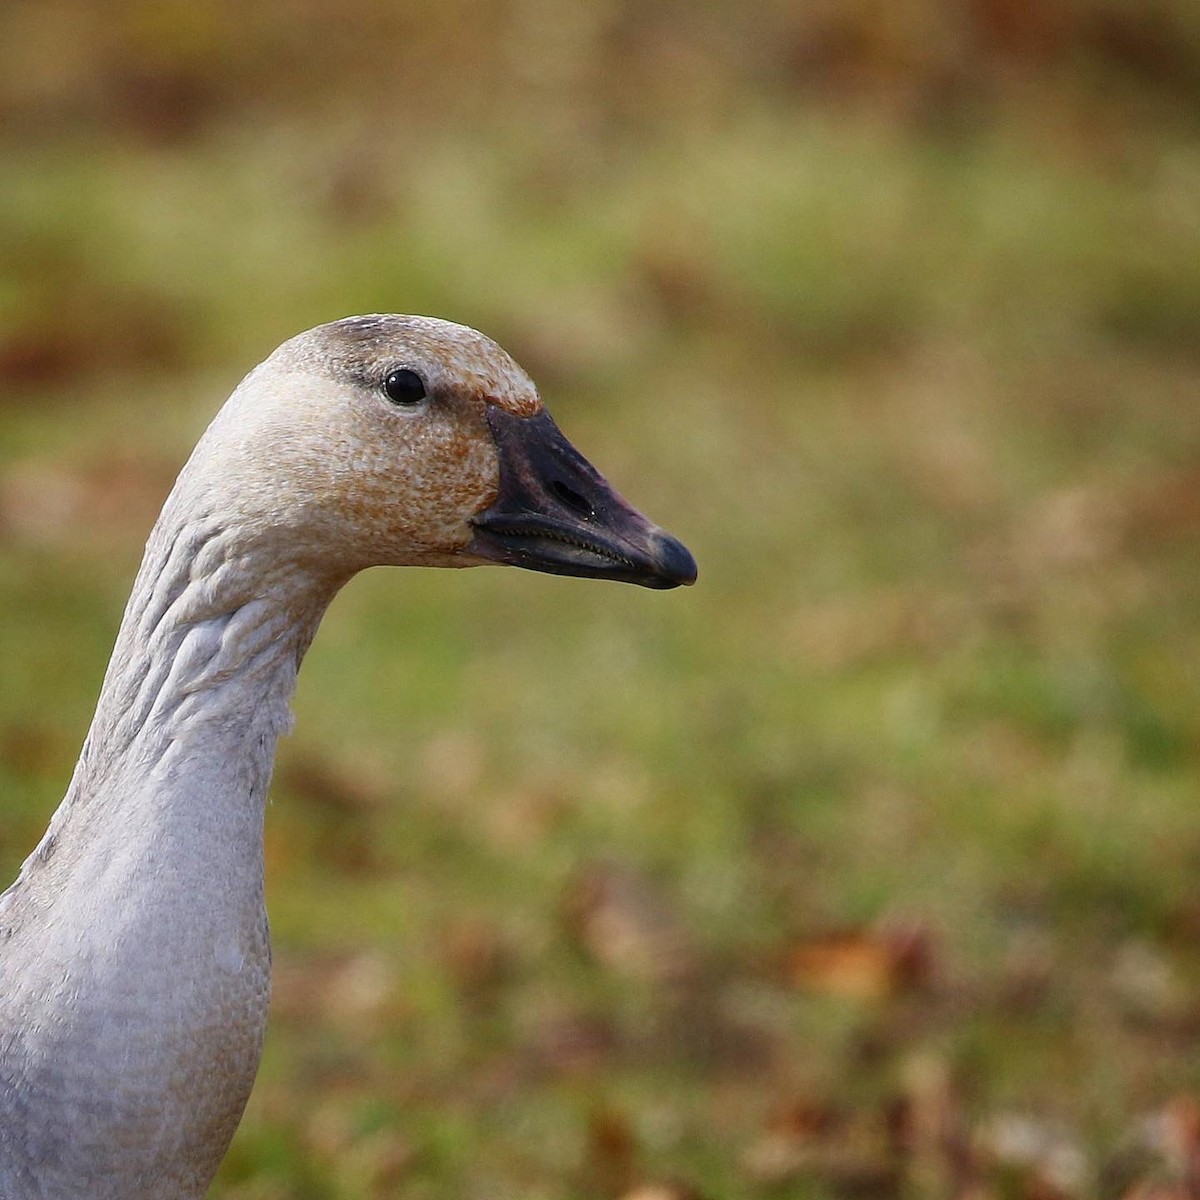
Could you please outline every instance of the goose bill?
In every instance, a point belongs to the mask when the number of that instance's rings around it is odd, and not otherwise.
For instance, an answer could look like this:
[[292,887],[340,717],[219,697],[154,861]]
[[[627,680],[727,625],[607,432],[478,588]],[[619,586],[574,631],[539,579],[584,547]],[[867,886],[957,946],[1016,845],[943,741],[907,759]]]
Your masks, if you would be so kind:
[[697,569],[690,551],[628,504],[568,441],[545,410],[532,417],[519,417],[491,404],[486,415],[499,453],[499,485],[495,501],[473,518],[474,535],[467,551],[480,558],[550,573],[621,581],[661,590],[695,582]]

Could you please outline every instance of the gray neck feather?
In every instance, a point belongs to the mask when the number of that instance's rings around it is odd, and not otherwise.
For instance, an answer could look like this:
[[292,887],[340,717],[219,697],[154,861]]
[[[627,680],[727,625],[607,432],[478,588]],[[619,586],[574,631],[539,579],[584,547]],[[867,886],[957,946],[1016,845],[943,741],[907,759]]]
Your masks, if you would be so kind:
[[[201,1197],[227,1147],[254,1079],[266,1015],[269,961],[262,883],[262,820],[276,742],[290,723],[289,705],[301,659],[340,580],[317,577],[235,523],[222,522],[187,494],[186,470],[153,531],[119,632],[94,719],[68,791],[41,842],[0,900],[0,1195],[9,1200],[39,1197],[139,1200],[153,1196]],[[96,1184],[111,1171],[112,1190]]]

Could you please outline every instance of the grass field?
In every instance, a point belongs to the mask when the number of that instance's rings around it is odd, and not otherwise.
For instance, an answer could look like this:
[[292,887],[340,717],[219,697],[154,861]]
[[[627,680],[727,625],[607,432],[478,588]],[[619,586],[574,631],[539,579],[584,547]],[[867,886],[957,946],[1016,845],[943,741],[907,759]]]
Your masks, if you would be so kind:
[[219,4],[132,6],[111,22],[89,4],[11,4],[0,15],[8,71],[0,100],[0,714],[0,878],[12,877],[66,786],[145,535],[176,469],[236,378],[292,331],[354,311],[427,311],[483,327],[530,369],[566,432],[634,502],[690,545],[701,566],[697,588],[667,595],[508,571],[369,573],[337,600],[306,663],[267,821],[268,889],[276,956],[274,1007],[263,1072],[213,1200],[889,1197],[1177,1197],[1200,1185],[1200,226],[1200,57],[1189,7],[967,5],[982,31],[965,54],[942,6],[765,8],[753,25],[731,5],[699,6],[692,26],[670,6],[452,4],[438,16],[358,2],[337,22],[308,5],[268,4],[235,33]]

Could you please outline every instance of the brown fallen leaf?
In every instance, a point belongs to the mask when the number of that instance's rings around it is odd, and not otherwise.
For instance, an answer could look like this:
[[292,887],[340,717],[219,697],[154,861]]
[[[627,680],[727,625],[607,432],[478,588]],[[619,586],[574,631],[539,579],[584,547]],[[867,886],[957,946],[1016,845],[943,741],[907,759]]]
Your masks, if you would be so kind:
[[576,875],[569,885],[563,904],[564,922],[569,932],[598,963],[617,974],[660,983],[681,981],[694,973],[696,964],[694,947],[679,915],[664,892],[650,878],[627,863],[605,861],[592,864]]
[[785,1182],[812,1166],[814,1155],[822,1144],[836,1137],[845,1124],[846,1115],[825,1101],[809,1097],[797,1097],[773,1109],[762,1133],[748,1148],[742,1156],[742,1167],[755,1183],[773,1186]]
[[441,800],[473,804],[480,790],[487,768],[482,741],[477,733],[459,729],[446,729],[438,732],[427,742],[420,756],[419,772],[423,786]]
[[588,1123],[587,1180],[589,1187],[600,1190],[604,1195],[621,1195],[633,1184],[637,1153],[637,1140],[630,1121],[624,1113],[611,1108],[605,1108],[593,1112]]
[[1197,1192],[1182,1182],[1151,1181],[1136,1184],[1122,1196],[1122,1200],[1196,1200]]
[[385,798],[383,787],[361,770],[311,753],[291,754],[279,765],[279,781],[285,789],[316,807],[337,815],[353,816],[369,812],[379,807]]
[[786,952],[786,974],[793,986],[815,992],[864,1001],[882,1000],[900,994],[920,990],[929,984],[933,973],[934,957],[931,935],[922,925],[878,930],[849,930],[814,936],[794,943]]
[[971,1143],[962,1097],[950,1063],[940,1055],[927,1050],[912,1051],[901,1061],[899,1075],[900,1091],[889,1106],[888,1117],[891,1145],[903,1162],[905,1178],[915,1194],[965,1196],[979,1185],[977,1164]]
[[619,1034],[610,1023],[602,1017],[578,1011],[563,1009],[540,1017],[525,1048],[536,1070],[554,1075],[588,1075],[603,1066],[620,1048]]
[[1181,978],[1171,957],[1160,948],[1146,940],[1129,939],[1117,948],[1110,973],[1110,987],[1123,1013],[1129,1021],[1151,1026],[1163,1026],[1183,1028],[1195,1020],[1195,1005],[1191,991]]
[[186,310],[164,294],[119,292],[92,279],[80,278],[75,263],[49,255],[33,269],[43,269],[56,277],[55,306],[47,304],[0,332],[0,383],[33,398],[40,386],[59,386],[107,371],[153,368],[171,369],[187,361],[190,350],[190,326]]
[[282,1020],[305,1024],[320,1022],[357,1034],[369,1036],[398,1021],[408,1012],[393,960],[375,950],[350,954],[287,956],[277,953],[272,976],[272,1014]]
[[74,737],[69,737],[53,727],[39,723],[22,721],[0,728],[0,762],[22,774],[56,774],[64,771],[77,750]]
[[463,1001],[476,1009],[487,1010],[495,1005],[504,984],[512,975],[514,955],[498,929],[484,919],[463,919],[440,931],[438,953],[446,971]]
[[11,465],[0,482],[0,531],[30,543],[55,542],[79,534],[121,536],[131,532],[145,532],[169,490],[177,464],[161,460],[148,461],[122,453],[75,465],[29,460]]
[[893,1196],[897,1193],[901,1179],[901,1161],[893,1149],[885,1115],[876,1112],[846,1113],[801,1107],[776,1116],[742,1156],[742,1167],[749,1180],[757,1186],[776,1188],[804,1179],[826,1184],[835,1195]]
[[676,1181],[658,1181],[638,1184],[622,1195],[621,1200],[703,1200],[701,1193],[687,1184]]

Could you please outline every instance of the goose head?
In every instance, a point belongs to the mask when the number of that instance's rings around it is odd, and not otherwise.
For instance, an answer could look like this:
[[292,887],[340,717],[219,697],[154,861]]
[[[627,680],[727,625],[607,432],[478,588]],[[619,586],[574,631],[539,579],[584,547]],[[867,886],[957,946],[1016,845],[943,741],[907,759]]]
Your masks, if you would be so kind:
[[317,327],[287,341],[244,379],[201,443],[198,454],[220,480],[221,503],[254,538],[269,540],[273,554],[322,564],[323,569],[345,576],[370,565],[469,566],[492,562],[559,574],[617,580],[658,589],[695,582],[696,564],[687,549],[628,504],[555,426],[530,378],[498,344],[469,327],[427,317],[381,315],[349,318]]

